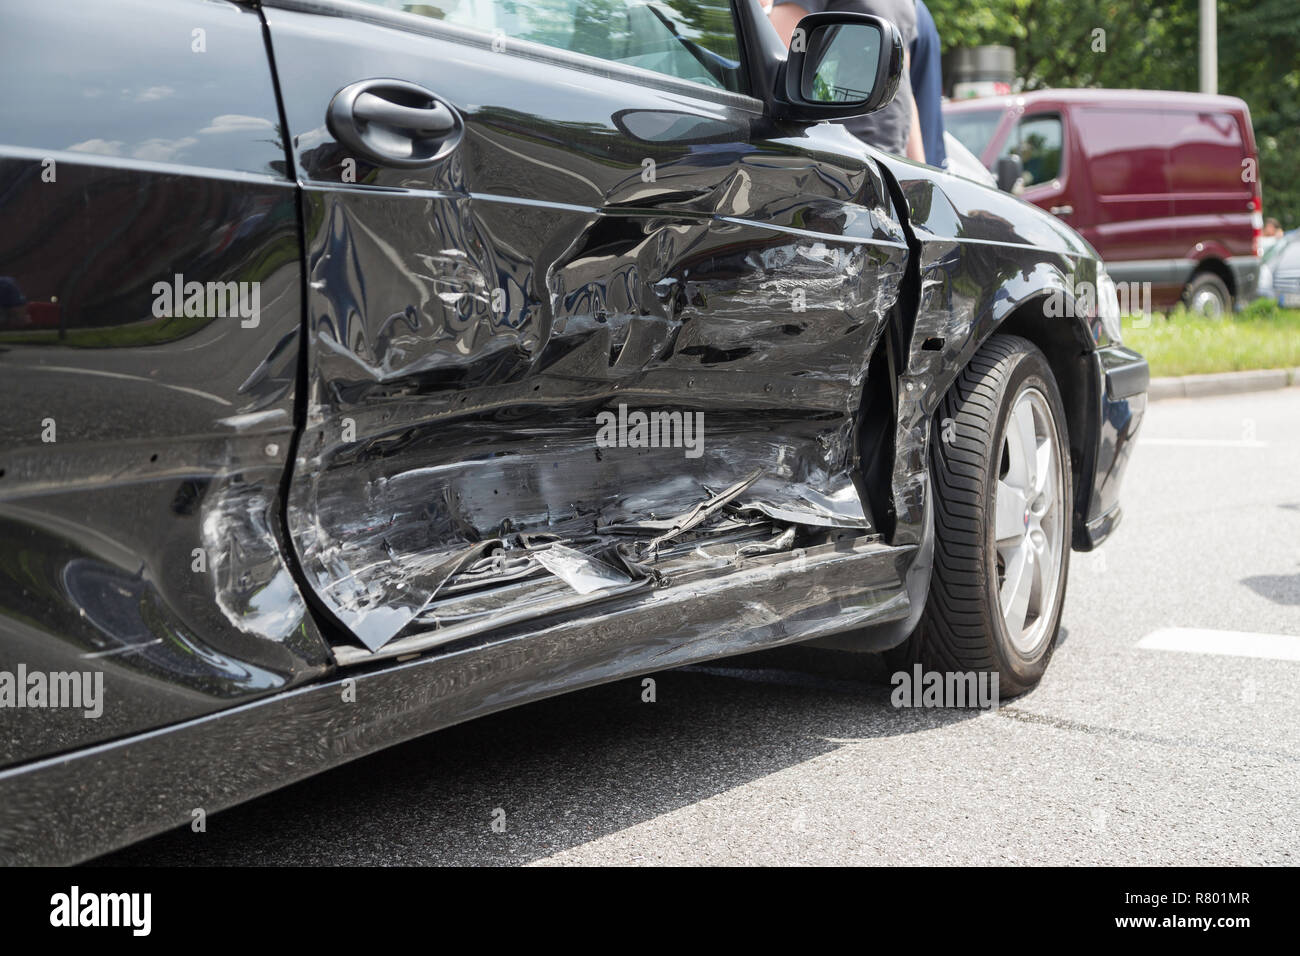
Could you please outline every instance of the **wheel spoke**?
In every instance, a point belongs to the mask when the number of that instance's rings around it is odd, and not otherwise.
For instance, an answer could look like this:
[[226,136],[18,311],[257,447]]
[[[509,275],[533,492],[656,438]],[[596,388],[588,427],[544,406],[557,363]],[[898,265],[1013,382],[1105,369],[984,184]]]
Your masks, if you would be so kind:
[[1037,480],[1035,486],[1035,492],[1041,497],[1042,507],[1050,507],[1055,498],[1055,457],[1052,443],[1050,437],[1045,439],[1038,447],[1036,451],[1037,469]]
[[1013,641],[1018,641],[1023,630],[1028,608],[1033,576],[1032,562],[1034,558],[1032,549],[1027,541],[1016,550],[1007,564],[1005,577],[1000,594],[1004,620],[1009,635]]
[[1035,487],[1037,464],[1037,446],[1034,433],[1033,411],[1028,401],[1020,401],[1014,408],[1008,421],[1006,431],[1009,453],[1009,467],[1006,481],[1028,492]]
[[1032,583],[1030,603],[1037,611],[1041,611],[1055,573],[1054,565],[1055,561],[1050,544],[1044,537],[1042,546],[1034,549],[1031,571]]
[[1025,531],[1024,513],[1027,505],[1026,496],[1022,490],[1004,481],[998,481],[996,491],[995,536],[1000,548],[1004,542],[1017,542],[1023,538]]

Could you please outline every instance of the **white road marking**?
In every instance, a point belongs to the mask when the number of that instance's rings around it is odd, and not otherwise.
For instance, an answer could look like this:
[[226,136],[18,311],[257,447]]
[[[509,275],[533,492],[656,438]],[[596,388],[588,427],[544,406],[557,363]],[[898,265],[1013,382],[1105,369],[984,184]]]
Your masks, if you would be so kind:
[[1185,438],[1152,438],[1140,437],[1138,441],[1139,445],[1154,445],[1180,447],[1211,447],[1234,448],[1267,448],[1269,443],[1255,440],[1236,440]]
[[1164,628],[1146,635],[1137,644],[1138,648],[1290,661],[1300,661],[1300,636],[1188,628]]

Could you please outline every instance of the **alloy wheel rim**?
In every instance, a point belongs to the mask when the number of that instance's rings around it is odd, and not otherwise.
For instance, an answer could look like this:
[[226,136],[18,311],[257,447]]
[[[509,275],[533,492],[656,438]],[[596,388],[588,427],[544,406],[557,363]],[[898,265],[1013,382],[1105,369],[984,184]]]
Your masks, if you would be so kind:
[[1054,613],[1062,558],[1064,494],[1054,418],[1045,396],[1035,387],[1027,387],[1017,396],[1005,426],[995,497],[996,576],[1000,610],[1009,639],[1018,652],[1031,657],[1048,638],[1048,628]]
[[1218,294],[1210,289],[1202,289],[1195,294],[1192,301],[1192,311],[1210,318],[1220,318],[1224,313],[1224,306]]

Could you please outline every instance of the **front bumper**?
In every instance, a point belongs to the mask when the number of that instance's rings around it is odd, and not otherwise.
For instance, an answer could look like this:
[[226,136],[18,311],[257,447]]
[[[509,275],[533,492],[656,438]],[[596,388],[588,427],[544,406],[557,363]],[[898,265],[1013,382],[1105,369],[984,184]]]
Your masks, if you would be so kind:
[[1141,355],[1121,345],[1111,345],[1097,349],[1090,357],[1097,383],[1094,409],[1096,427],[1089,432],[1096,435],[1094,446],[1083,449],[1076,500],[1074,539],[1074,550],[1089,551],[1100,545],[1117,526],[1122,516],[1118,498],[1119,490],[1146,406],[1150,367]]

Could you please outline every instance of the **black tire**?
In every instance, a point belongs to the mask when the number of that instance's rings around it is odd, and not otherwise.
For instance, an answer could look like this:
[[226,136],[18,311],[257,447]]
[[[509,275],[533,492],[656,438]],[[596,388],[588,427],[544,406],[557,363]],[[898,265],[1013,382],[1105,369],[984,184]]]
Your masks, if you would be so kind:
[[[1233,309],[1233,298],[1225,282],[1217,275],[1211,272],[1201,272],[1194,276],[1184,290],[1183,301],[1188,309],[1217,318],[1231,316]],[[1205,301],[1217,301],[1218,315],[1195,306],[1199,296]]]
[[[927,671],[997,673],[1000,697],[1007,698],[1032,689],[1044,675],[1056,642],[1064,600],[1071,544],[1072,490],[1065,416],[1056,382],[1044,354],[1028,340],[1010,335],[995,335],[981,348],[953,385],[936,414],[930,447],[930,467],[934,494],[935,536],[934,566],[926,607],[917,630],[893,656],[894,665],[921,663]],[[1008,420],[1021,394],[1035,388],[1051,412],[1053,428],[1043,427],[1055,439],[1056,469],[1061,495],[1059,539],[1063,543],[1053,598],[1043,602],[1051,607],[1040,644],[1025,653],[1012,641],[1002,614],[999,592],[1001,573],[994,531],[997,483],[1006,464],[1003,450]]]

